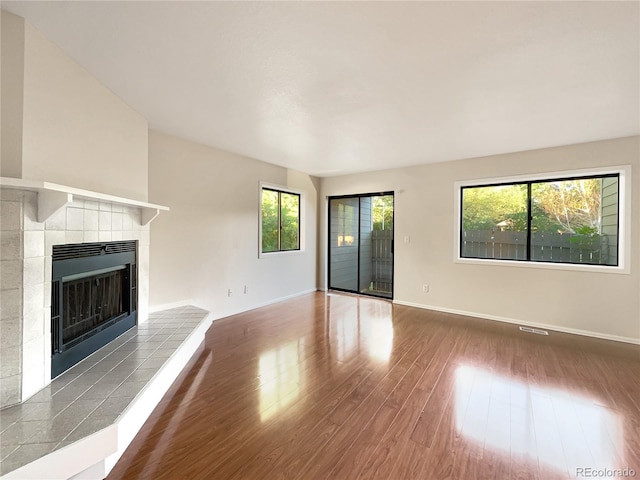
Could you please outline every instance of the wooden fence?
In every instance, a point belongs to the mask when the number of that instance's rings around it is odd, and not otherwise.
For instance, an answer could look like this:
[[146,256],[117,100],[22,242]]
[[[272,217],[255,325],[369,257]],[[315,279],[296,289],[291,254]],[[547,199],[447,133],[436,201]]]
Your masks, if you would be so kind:
[[[555,233],[536,233],[531,233],[531,259],[538,261],[598,264],[609,264],[609,237],[605,235],[590,237],[578,235]],[[526,233],[522,232],[479,230],[463,231],[461,250],[461,257],[510,259],[517,260],[527,260]]]
[[393,275],[393,253],[392,248],[393,230],[372,230],[371,237],[372,250],[371,254],[372,264],[372,278],[374,289],[378,291],[386,291],[391,292]]

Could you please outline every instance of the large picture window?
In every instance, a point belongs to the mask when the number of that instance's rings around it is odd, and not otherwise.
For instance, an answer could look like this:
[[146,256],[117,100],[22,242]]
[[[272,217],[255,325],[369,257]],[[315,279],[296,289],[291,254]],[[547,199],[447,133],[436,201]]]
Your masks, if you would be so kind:
[[261,253],[268,253],[300,250],[300,194],[272,188],[262,187],[261,194]]
[[460,258],[468,258],[614,266],[619,265],[620,173],[601,175],[464,186],[460,188],[461,215],[460,234]]

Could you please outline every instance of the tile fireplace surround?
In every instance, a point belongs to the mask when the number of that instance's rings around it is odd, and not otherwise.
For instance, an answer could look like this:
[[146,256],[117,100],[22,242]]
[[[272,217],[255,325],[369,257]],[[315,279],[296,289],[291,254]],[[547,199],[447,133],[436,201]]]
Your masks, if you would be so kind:
[[[51,382],[51,328],[50,321],[52,246],[58,244],[127,240],[136,240],[138,244],[138,322],[144,322],[148,316],[149,254],[150,235],[148,210],[142,202],[131,201],[132,205],[128,205],[126,200],[99,194],[92,198],[89,192],[74,190],[74,195],[44,190],[0,186],[0,366],[0,408],[23,402]],[[69,200],[58,210],[55,200],[49,217],[43,221],[42,210],[49,206],[42,201],[48,195]]]

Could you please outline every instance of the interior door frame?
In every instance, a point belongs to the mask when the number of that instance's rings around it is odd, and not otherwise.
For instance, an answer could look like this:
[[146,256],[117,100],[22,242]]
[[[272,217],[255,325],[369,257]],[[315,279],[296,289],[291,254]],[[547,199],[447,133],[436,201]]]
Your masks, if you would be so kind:
[[[336,291],[372,297],[391,301],[394,299],[395,287],[395,191],[384,191],[382,192],[376,192],[356,194],[332,195],[327,197],[327,254],[326,258],[327,278],[327,291]],[[360,253],[360,234],[361,230],[360,199],[365,197],[388,196],[393,196],[393,224],[391,248],[391,297],[360,292]],[[358,251],[357,284],[358,290],[355,291],[342,288],[331,287],[331,201],[341,199],[352,199],[358,197]]]

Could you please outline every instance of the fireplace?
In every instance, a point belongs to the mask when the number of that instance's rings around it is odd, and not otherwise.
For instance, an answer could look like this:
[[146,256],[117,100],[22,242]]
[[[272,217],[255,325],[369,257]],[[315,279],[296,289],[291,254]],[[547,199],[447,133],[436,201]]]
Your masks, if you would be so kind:
[[51,377],[54,378],[137,324],[137,278],[136,263],[137,241],[117,241],[115,242],[54,245],[52,253],[51,349]]

